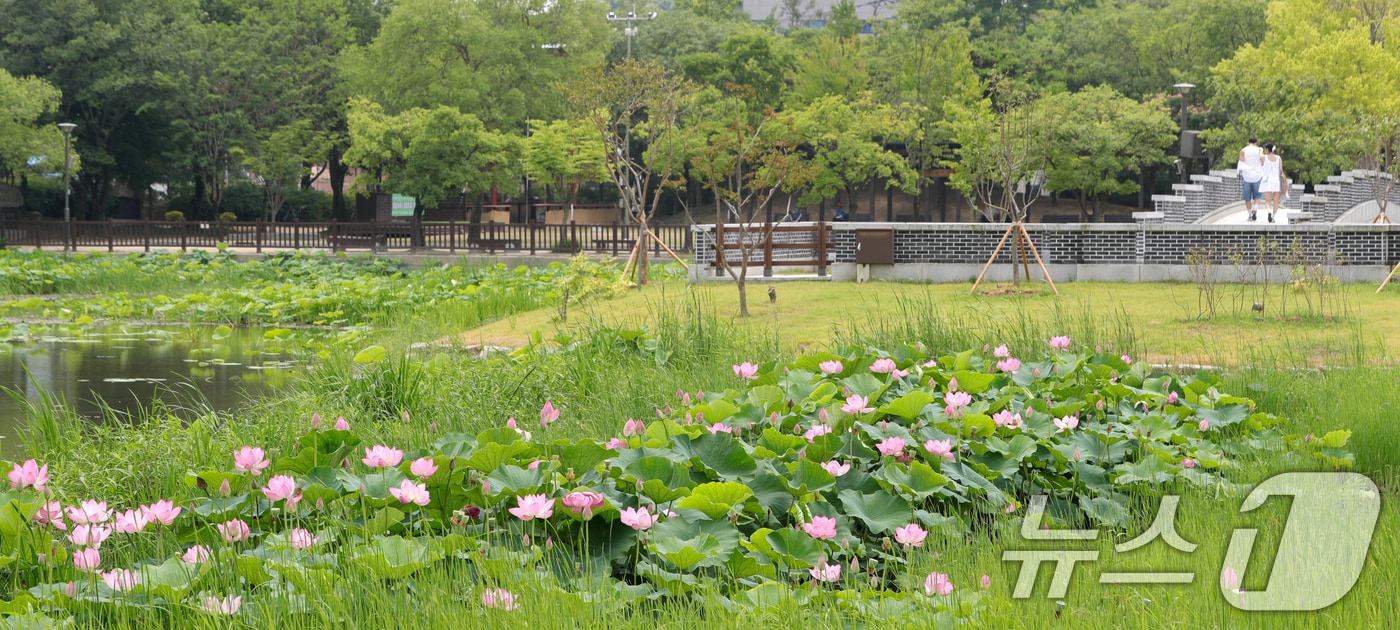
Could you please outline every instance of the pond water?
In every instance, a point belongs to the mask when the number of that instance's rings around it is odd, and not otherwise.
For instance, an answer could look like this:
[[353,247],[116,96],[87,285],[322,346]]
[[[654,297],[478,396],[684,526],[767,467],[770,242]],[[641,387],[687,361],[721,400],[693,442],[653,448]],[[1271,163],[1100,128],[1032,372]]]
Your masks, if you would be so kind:
[[[96,422],[104,419],[103,407],[139,416],[158,398],[178,416],[198,414],[207,408],[229,410],[288,382],[298,371],[297,335],[286,329],[272,330],[202,326],[149,327],[5,324],[0,327],[0,387],[34,403],[40,402],[42,390],[65,402],[79,414]],[[27,416],[21,403],[0,391],[0,457],[13,458],[23,453],[17,432]]]

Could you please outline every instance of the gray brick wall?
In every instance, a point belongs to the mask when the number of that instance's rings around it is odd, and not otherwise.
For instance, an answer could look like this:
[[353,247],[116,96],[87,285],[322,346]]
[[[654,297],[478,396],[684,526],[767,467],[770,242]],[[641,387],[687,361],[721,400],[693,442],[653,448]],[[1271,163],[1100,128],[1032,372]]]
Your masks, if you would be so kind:
[[[1317,224],[1236,226],[1144,223],[1136,224],[1026,224],[1033,243],[1047,264],[1185,264],[1189,251],[1209,247],[1222,262],[1234,254],[1257,263],[1257,253],[1262,247],[1268,264],[1289,264],[1294,258],[1329,259],[1340,265],[1394,265],[1400,257],[1400,225],[1341,225]],[[856,255],[856,229],[863,227],[894,228],[895,263],[919,263],[984,264],[1007,229],[1004,224],[877,224],[833,223],[828,257],[831,262],[854,262]],[[710,225],[696,226],[695,261],[707,267],[714,263],[713,231]],[[1011,263],[1014,239],[1009,239],[996,260],[1000,263]],[[804,249],[792,254],[811,258],[812,252]],[[730,252],[730,261],[738,261],[737,252]]]

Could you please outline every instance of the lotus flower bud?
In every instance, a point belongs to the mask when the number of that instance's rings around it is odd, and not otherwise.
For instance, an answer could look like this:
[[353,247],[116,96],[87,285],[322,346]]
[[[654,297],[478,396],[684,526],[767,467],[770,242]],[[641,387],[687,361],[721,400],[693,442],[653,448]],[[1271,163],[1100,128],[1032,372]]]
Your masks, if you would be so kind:
[[318,430],[322,427],[323,423],[321,416],[317,412],[313,412],[311,420],[310,425],[313,430]]
[[219,496],[228,497],[231,493],[231,488],[229,480],[225,478],[220,485],[218,491]]

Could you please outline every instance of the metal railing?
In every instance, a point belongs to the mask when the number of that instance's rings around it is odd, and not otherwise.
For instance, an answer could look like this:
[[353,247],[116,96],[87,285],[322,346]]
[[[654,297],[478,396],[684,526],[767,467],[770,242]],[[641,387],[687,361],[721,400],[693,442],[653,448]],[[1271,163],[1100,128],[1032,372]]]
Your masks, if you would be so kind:
[[[415,223],[290,222],[271,223],[263,222],[137,221],[72,221],[71,246],[114,251],[118,248],[167,249],[210,248],[219,244],[256,250],[305,249],[345,250],[349,249],[468,252],[568,253],[595,252],[627,257],[636,245],[639,227],[633,224],[577,224],[429,222]],[[63,221],[11,220],[0,222],[0,235],[9,246],[64,249],[67,238]],[[688,225],[650,225],[651,231],[668,247],[677,251],[693,251],[693,235]],[[657,255],[664,253],[660,244],[648,239],[650,250]]]

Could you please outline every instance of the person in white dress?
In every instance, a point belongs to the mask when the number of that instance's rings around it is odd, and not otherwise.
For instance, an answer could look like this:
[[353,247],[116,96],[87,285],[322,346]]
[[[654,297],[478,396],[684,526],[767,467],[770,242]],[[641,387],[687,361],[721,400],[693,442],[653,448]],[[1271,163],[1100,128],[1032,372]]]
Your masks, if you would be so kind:
[[1256,221],[1256,211],[1255,204],[1263,199],[1260,188],[1263,172],[1262,156],[1263,152],[1256,138],[1250,137],[1247,145],[1240,150],[1237,168],[1241,181],[1242,200],[1245,204],[1248,214],[1248,221]]
[[1262,166],[1263,176],[1260,182],[1259,190],[1264,196],[1264,202],[1269,211],[1268,220],[1272,224],[1275,220],[1275,216],[1280,210],[1284,184],[1282,161],[1281,156],[1277,155],[1274,143],[1264,143]]

